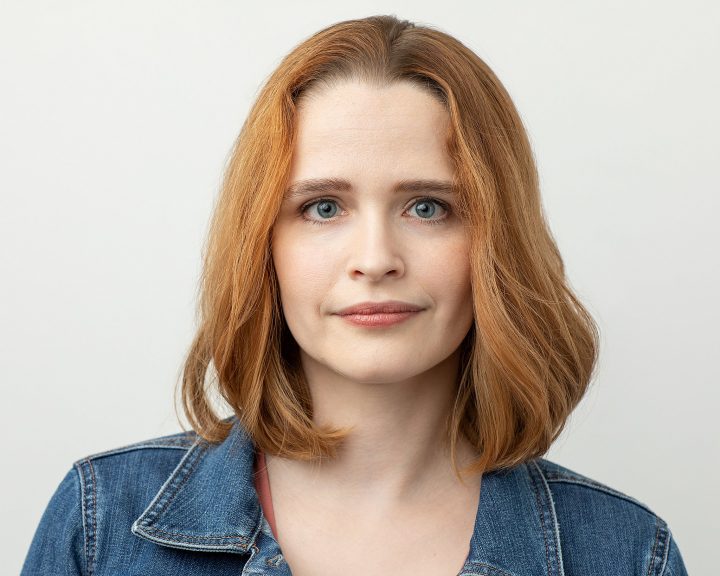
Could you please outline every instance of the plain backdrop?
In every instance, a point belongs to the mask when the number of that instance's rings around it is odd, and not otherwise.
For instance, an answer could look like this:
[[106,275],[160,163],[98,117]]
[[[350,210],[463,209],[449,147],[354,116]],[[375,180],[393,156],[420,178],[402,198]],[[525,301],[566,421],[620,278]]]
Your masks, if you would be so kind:
[[602,336],[600,363],[593,386],[547,457],[640,499],[669,523],[691,574],[710,574],[716,565],[720,440],[718,409],[720,191],[718,174],[720,13],[717,2],[604,1],[282,2],[80,1],[49,2],[0,2],[0,368],[3,471],[0,477],[0,572],[17,574],[43,509],[72,462],[88,454],[179,430],[173,406],[173,390],[193,334],[201,251],[210,214],[230,148],[263,81],[294,45],[321,28],[344,19],[387,13],[446,30],[482,56],[507,87],[525,122],[536,153],[546,212],[564,259],[571,284],[597,320]]

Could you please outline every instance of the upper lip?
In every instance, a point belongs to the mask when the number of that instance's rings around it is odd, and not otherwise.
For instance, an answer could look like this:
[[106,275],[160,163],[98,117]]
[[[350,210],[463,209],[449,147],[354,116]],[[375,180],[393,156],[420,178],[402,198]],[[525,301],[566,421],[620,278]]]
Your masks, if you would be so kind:
[[384,313],[391,313],[412,312],[422,310],[422,308],[413,304],[401,301],[393,300],[387,300],[389,301],[375,302],[370,301],[362,302],[342,309],[336,314],[341,315],[348,315],[352,314],[365,315]]

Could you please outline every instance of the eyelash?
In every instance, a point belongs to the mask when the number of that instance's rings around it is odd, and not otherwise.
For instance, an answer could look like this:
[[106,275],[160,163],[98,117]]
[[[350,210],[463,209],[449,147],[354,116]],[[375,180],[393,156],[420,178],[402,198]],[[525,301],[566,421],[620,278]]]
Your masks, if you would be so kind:
[[[439,219],[427,219],[419,218],[424,224],[433,225],[443,224],[448,219],[451,212],[449,205],[442,201],[432,197],[423,197],[415,200],[411,207],[422,202],[431,202],[436,204],[445,210],[446,215]],[[334,221],[335,217],[328,219],[316,220],[305,217],[305,213],[310,207],[323,202],[333,202],[337,204],[337,201],[331,198],[319,198],[303,205],[299,208],[299,212],[304,220],[316,225],[325,225]]]

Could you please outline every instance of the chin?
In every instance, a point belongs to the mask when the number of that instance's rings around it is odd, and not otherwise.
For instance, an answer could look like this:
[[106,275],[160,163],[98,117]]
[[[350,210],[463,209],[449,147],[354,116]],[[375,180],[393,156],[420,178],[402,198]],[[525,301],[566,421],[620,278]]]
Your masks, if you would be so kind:
[[[397,358],[384,362],[376,358],[354,365],[348,362],[342,363],[342,368],[338,367],[335,371],[341,376],[345,378],[361,384],[383,384],[403,381],[422,373],[427,369],[422,367],[418,370],[416,365],[411,361],[403,361]],[[400,366],[412,366],[414,370],[403,369],[399,369]]]

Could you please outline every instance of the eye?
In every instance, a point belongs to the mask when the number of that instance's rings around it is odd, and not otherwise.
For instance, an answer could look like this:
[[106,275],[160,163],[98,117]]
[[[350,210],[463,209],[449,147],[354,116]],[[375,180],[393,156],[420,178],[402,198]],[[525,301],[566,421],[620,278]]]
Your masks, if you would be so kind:
[[[421,219],[429,219],[436,213],[436,206],[440,206],[443,210],[447,211],[447,205],[444,203],[432,198],[423,198],[416,201],[413,205],[416,209],[416,214],[420,216]],[[444,219],[443,216],[440,220]]]
[[[440,224],[446,221],[449,216],[450,210],[449,206],[444,202],[435,198],[429,197],[416,199],[408,210],[411,211],[415,208],[415,213],[422,224]],[[329,198],[320,198],[307,203],[300,207],[299,211],[303,219],[313,224],[322,225],[332,222],[334,218],[339,212],[339,208],[336,200]],[[439,217],[435,217],[438,205],[442,213]]]
[[336,215],[338,210],[336,201],[329,199],[321,199],[308,203],[301,207],[301,212],[305,218],[314,223],[323,223],[314,218],[307,218],[306,215],[312,208],[317,207],[317,212],[320,216],[320,220],[329,219]]
[[[449,218],[450,210],[449,205],[444,202],[434,198],[428,197],[416,200],[411,208],[415,208],[416,214],[418,214],[423,224],[435,225],[436,224],[442,224]],[[435,206],[440,206],[444,214],[436,218],[432,218],[436,212]]]

